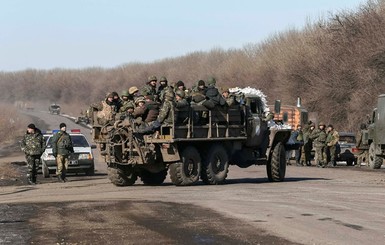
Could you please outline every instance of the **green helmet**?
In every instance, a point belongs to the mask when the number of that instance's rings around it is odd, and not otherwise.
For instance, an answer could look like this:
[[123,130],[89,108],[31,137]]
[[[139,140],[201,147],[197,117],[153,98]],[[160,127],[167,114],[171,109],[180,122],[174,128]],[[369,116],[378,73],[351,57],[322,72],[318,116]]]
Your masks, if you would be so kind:
[[148,82],[155,81],[157,81],[157,77],[153,75],[148,77]]
[[207,80],[207,84],[210,85],[214,85],[215,86],[216,85],[216,81],[214,77],[211,77]]
[[129,96],[129,92],[127,90],[123,90],[121,93],[122,98],[123,96],[128,97]]
[[166,82],[167,84],[167,78],[164,76],[162,76],[159,81],[162,82]]

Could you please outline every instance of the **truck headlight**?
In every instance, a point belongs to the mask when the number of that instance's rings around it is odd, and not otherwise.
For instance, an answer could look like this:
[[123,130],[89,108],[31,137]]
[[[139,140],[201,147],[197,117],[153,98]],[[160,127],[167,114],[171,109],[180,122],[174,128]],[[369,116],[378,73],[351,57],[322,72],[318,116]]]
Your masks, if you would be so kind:
[[91,160],[93,159],[93,157],[91,153],[90,153],[82,153],[84,154],[79,154],[79,158],[77,159],[82,160],[88,160],[86,159]]

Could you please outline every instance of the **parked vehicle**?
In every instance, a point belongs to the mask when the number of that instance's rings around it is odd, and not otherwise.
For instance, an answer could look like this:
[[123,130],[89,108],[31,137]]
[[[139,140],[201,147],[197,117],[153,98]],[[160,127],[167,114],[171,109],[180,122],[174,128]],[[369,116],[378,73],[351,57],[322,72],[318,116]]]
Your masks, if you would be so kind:
[[355,135],[354,133],[346,132],[339,132],[339,141],[337,145],[337,156],[336,161],[338,162],[343,161],[341,162],[346,162],[347,166],[351,166],[357,163],[356,155],[355,157],[354,153],[356,150],[356,142]]
[[[70,155],[69,160],[68,173],[74,173],[83,172],[87,175],[93,175],[95,171],[94,163],[94,159],[92,151],[97,146],[93,145],[90,145],[85,136],[81,134],[79,129],[74,129],[69,133],[73,143],[74,153]],[[52,138],[54,133],[59,130],[55,130],[53,131],[48,131],[43,133],[43,135],[46,140],[46,148],[45,152],[41,155],[41,166],[39,167],[44,177],[47,178],[52,174],[56,173],[56,160],[52,153]]]

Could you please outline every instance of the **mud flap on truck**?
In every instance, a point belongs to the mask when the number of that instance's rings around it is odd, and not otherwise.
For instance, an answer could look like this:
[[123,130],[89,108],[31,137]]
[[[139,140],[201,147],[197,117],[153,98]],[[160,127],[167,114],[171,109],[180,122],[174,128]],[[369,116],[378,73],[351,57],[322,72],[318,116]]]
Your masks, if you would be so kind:
[[163,161],[164,162],[177,162],[181,160],[180,157],[178,149],[174,144],[166,143],[164,143],[160,145],[160,151],[162,155]]

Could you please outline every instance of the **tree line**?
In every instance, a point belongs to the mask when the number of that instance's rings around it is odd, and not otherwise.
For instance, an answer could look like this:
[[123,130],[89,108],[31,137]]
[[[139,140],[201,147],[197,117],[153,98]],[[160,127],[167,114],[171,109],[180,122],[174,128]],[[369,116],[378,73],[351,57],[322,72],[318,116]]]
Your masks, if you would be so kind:
[[295,105],[296,97],[301,96],[304,107],[313,112],[317,112],[320,120],[332,124],[339,130],[356,130],[361,122],[366,121],[366,116],[376,104],[378,94],[385,93],[384,77],[385,73],[385,0],[371,0],[352,11],[342,11],[307,24],[302,30],[292,29],[272,36],[263,42],[247,44],[243,48],[225,50],[217,48],[207,52],[196,51],[180,57],[164,59],[150,63],[128,63],[112,69],[105,69],[97,67],[82,69],[27,70],[16,72],[0,72],[1,100],[12,102],[16,100],[32,101],[42,99],[69,105],[87,105],[102,99],[108,91],[120,91],[134,85],[139,87],[145,84],[147,77],[151,75],[166,76],[171,83],[181,80],[191,87],[197,80],[215,76],[218,86],[250,86],[263,90],[268,97],[268,101],[272,105],[275,99],[280,99],[282,103]]

